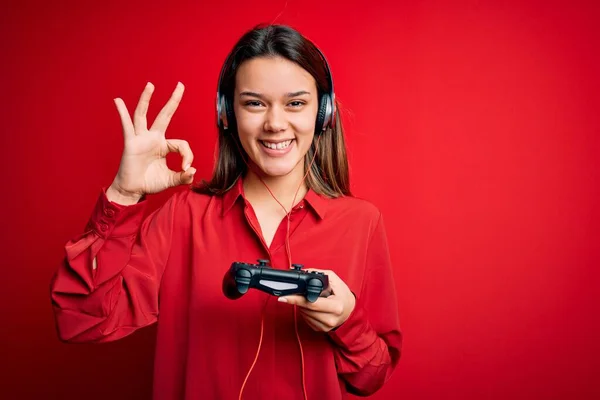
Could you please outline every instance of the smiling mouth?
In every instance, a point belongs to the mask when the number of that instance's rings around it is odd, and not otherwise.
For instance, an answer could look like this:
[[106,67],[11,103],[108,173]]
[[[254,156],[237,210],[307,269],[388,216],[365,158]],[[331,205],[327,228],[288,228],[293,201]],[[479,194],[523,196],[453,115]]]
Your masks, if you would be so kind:
[[293,139],[285,141],[276,143],[261,140],[260,143],[265,147],[274,150],[283,150],[289,147],[293,141],[295,139]]

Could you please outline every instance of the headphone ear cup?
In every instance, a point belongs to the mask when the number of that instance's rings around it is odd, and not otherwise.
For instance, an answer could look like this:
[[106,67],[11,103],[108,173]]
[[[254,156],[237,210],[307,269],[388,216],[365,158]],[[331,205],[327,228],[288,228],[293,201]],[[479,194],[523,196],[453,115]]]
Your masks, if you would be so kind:
[[223,96],[225,97],[224,104],[225,102],[225,108],[228,127],[228,129],[235,129],[236,127],[236,121],[233,106],[227,96]]
[[321,100],[319,104],[319,107],[315,129],[315,134],[320,134],[325,127],[328,116],[328,109],[331,109],[328,105],[330,97],[326,94],[321,95]]
[[225,104],[224,100],[224,96],[218,93],[217,97],[216,98],[216,117],[217,127],[220,128],[225,128],[226,124],[224,111]]

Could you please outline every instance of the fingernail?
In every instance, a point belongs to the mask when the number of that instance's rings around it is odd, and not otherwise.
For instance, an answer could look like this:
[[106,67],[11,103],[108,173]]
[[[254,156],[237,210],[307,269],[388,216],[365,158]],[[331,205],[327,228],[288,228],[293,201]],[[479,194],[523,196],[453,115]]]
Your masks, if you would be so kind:
[[287,303],[288,302],[287,298],[283,297],[279,297],[278,299],[278,303],[279,302]]
[[186,171],[190,168],[190,164],[188,164],[184,166],[184,171]]

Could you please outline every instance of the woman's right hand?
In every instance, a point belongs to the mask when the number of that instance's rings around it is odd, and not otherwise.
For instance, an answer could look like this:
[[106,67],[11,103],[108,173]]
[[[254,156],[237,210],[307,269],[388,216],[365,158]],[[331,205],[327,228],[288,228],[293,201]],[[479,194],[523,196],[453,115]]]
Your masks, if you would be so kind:
[[[124,138],[124,148],[118,172],[107,192],[108,200],[127,205],[137,203],[143,195],[157,193],[174,186],[185,184],[191,184],[196,170],[190,166],[193,160],[193,154],[187,141],[178,139],[166,139],[165,132],[169,123],[181,100],[184,90],[183,84],[178,83],[171,97],[159,113],[151,127],[148,130],[146,116],[151,96],[155,87],[149,82],[143,92],[134,113],[132,121],[126,106],[122,99],[118,98],[114,100],[121,119]],[[177,172],[167,168],[166,155],[171,152],[178,152],[182,157],[182,170]]]

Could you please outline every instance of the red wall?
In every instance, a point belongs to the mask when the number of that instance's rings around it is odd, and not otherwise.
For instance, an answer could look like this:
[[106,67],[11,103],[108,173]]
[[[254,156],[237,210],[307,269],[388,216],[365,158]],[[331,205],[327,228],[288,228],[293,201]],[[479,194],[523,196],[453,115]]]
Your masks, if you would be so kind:
[[600,399],[599,299],[600,285],[600,190],[598,158],[600,154],[600,44],[597,2],[509,2],[485,1],[422,2],[408,6],[393,2],[335,3],[316,0],[295,1],[175,2],[61,2],[51,6],[28,0],[0,11],[2,168],[4,175],[1,214],[2,255],[0,353],[1,398],[122,399],[150,397],[154,329],[149,327],[119,342],[100,346],[61,344],[55,335],[48,291],[49,280],[63,253],[63,243],[83,229],[101,185],[109,185],[117,169],[121,148],[120,123],[112,99],[120,95],[132,109],[147,80],[157,85],[151,110],[154,117],[179,79],[187,85],[186,94],[167,134],[191,141],[201,178],[210,174],[216,135],[214,124],[214,93],[220,64],[238,36],[257,22],[272,21],[293,24],[318,43],[329,58],[344,111],[355,193],[376,203],[386,216],[405,338],[403,358],[392,380],[374,399]]

